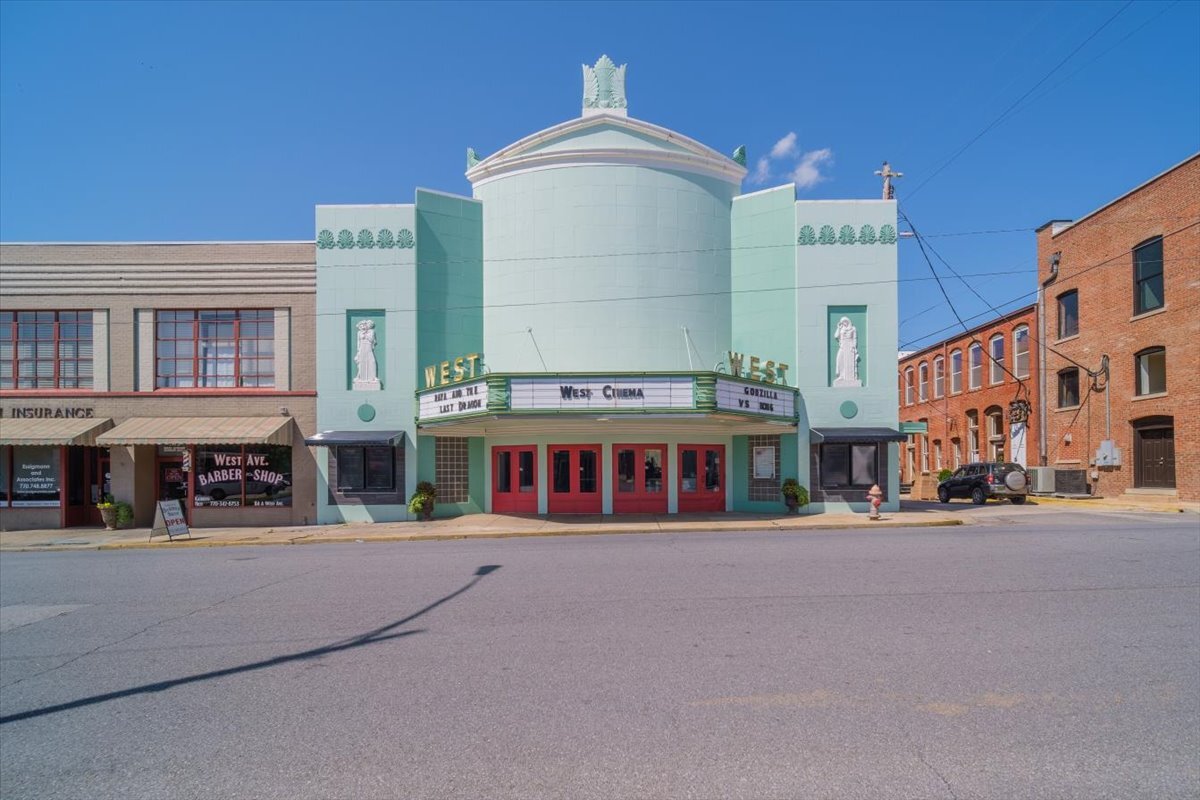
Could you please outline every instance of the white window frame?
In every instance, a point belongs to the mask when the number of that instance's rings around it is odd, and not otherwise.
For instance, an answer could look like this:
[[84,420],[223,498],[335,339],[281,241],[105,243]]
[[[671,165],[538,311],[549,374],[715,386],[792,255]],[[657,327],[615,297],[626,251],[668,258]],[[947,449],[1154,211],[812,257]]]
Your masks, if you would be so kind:
[[933,362],[933,386],[934,398],[937,399],[944,397],[945,391],[945,359],[941,356],[937,356]]
[[[996,334],[989,339],[988,352],[990,361],[989,368],[989,385],[997,385],[1003,383],[1005,375],[1004,368],[1005,355],[1004,351],[1005,337],[1001,334]],[[997,359],[997,349],[999,349],[999,356]]]
[[955,349],[950,354],[950,394],[958,394],[962,392],[962,379],[963,353],[961,349]]
[[905,369],[905,404],[910,406],[914,404],[914,386],[913,381],[914,375],[912,366]]
[[[1013,373],[1019,378],[1028,378],[1030,374],[1030,352],[1029,345],[1030,341],[1028,325],[1021,325],[1013,330]],[[1023,340],[1024,350],[1020,346]]]
[[983,354],[984,349],[981,343],[975,342],[970,345],[968,352],[968,386],[969,390],[976,390],[982,387],[983,367]]
[[921,362],[918,367],[918,395],[920,402],[926,402],[928,399],[928,389],[929,367],[927,362]]

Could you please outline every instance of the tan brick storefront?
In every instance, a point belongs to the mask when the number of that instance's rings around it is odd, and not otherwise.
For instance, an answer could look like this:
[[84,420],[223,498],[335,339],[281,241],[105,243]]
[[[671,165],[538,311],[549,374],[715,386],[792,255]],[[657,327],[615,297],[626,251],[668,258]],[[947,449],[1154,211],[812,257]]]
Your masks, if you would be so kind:
[[[1039,279],[1044,287],[1046,463],[1062,468],[1086,470],[1095,493],[1111,497],[1127,493],[1169,495],[1186,501],[1200,498],[1200,313],[1200,155],[1196,155],[1076,222],[1053,221],[1037,232]],[[1120,464],[1106,464],[1105,440],[1116,446]]]
[[[7,530],[97,524],[94,500],[105,491],[133,506],[138,525],[151,523],[157,499],[179,495],[194,527],[289,524],[315,522],[316,467],[303,438],[315,432],[315,256],[313,243],[58,244],[0,244],[0,468],[0,527]],[[95,429],[73,439],[29,437],[57,419]],[[173,432],[151,442],[143,434],[162,418],[169,418]]]
[[[901,453],[901,481],[914,486],[914,494],[933,498],[939,471],[974,461],[1011,460],[1028,467],[1037,464],[1037,397],[1036,306],[1029,306],[906,356],[898,363],[900,423],[926,423],[927,434],[911,434]],[[1030,412],[1025,420],[1014,422],[1013,402]]]

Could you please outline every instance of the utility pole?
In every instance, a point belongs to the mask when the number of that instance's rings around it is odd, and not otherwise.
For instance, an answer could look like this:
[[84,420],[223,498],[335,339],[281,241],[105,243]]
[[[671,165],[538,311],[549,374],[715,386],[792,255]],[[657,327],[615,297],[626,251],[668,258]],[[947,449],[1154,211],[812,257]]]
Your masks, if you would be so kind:
[[895,190],[892,184],[892,178],[899,178],[903,177],[903,173],[891,171],[889,162],[884,161],[881,170],[876,170],[874,174],[883,178],[882,200],[891,200],[895,199]]

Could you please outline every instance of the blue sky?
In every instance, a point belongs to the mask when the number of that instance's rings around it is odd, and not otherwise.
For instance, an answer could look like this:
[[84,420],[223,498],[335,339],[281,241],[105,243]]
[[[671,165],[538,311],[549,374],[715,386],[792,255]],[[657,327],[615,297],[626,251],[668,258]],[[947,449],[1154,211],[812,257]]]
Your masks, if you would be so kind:
[[[1200,149],[1200,3],[1193,1],[1118,2],[700,4],[668,3],[440,4],[0,3],[0,240],[21,241],[312,239],[314,204],[411,202],[417,186],[469,194],[463,171],[466,146],[485,155],[533,131],[579,115],[582,64],[606,53],[627,67],[630,115],[683,132],[723,152],[747,144],[751,170],[746,191],[798,178],[803,198],[877,197],[876,170],[885,157],[907,176],[897,183],[899,199],[915,225],[959,273],[987,273],[970,279],[992,305],[1031,303],[1035,272],[1034,227],[1052,218],[1078,218]],[[901,343],[926,343],[948,335],[953,320],[913,240],[901,240]],[[947,285],[961,315],[990,314],[986,305],[953,280]],[[1012,107],[1011,114],[959,154],[959,149]]]

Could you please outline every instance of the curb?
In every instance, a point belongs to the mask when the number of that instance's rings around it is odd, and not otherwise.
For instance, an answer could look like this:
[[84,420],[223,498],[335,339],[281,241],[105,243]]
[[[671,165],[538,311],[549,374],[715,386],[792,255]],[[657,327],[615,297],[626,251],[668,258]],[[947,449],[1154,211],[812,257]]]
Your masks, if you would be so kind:
[[884,525],[876,525],[869,522],[787,527],[778,526],[744,529],[653,529],[642,527],[607,529],[582,528],[547,531],[489,531],[473,533],[418,534],[378,534],[331,536],[317,534],[283,539],[188,540],[149,542],[117,542],[94,545],[57,545],[2,548],[0,552],[107,551],[154,549],[178,549],[254,546],[366,543],[421,542],[445,540],[456,541],[479,539],[542,538],[566,536],[636,535],[751,532],[798,533],[813,531],[913,528],[918,527],[955,527],[967,524],[961,519],[938,519],[940,520],[891,522]]

